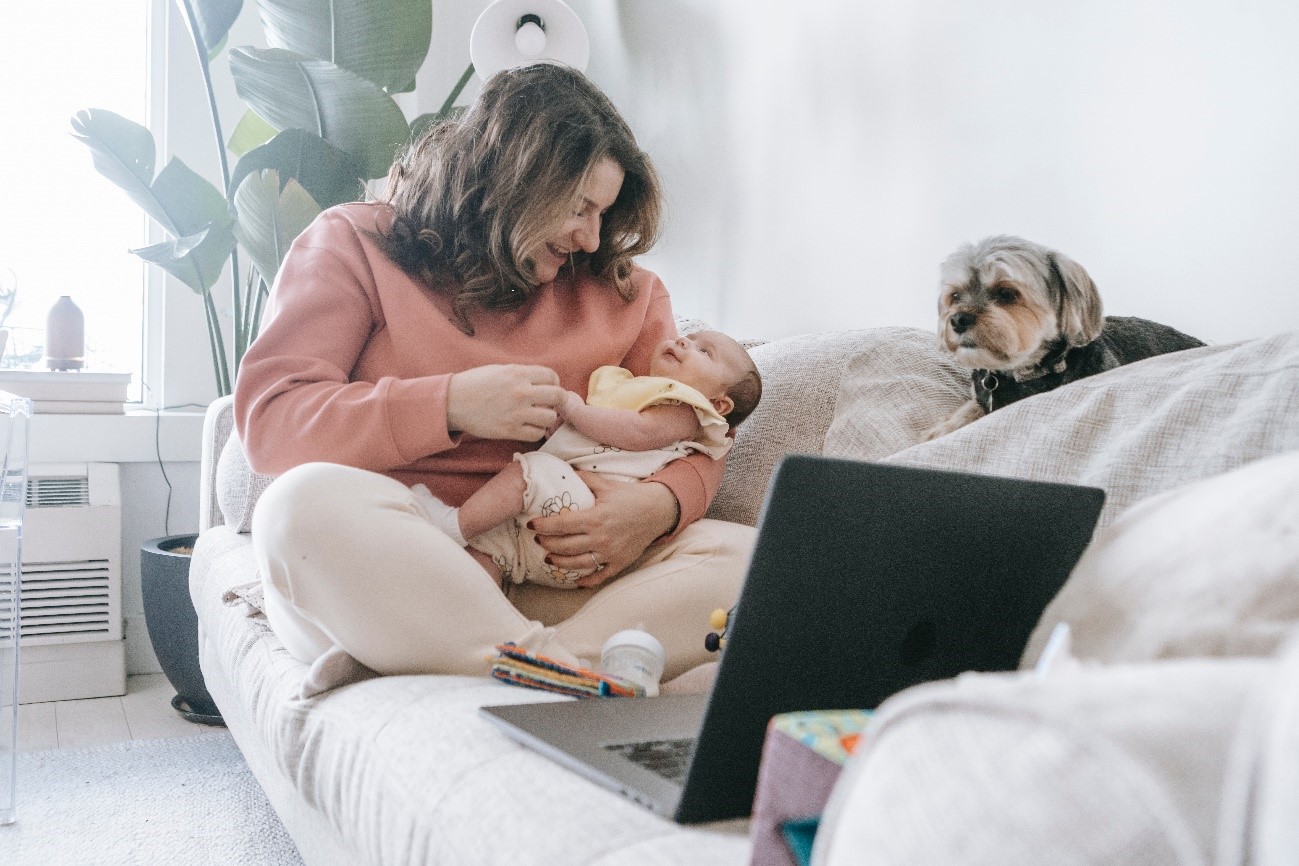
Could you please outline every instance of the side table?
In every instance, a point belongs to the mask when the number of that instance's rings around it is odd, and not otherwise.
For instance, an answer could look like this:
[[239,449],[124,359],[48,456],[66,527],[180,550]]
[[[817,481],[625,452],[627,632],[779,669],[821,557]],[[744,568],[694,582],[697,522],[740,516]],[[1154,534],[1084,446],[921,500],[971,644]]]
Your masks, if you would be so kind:
[[31,400],[0,391],[0,826],[15,821],[18,703],[19,651],[21,627],[21,555],[22,526],[26,503],[27,465],[27,438],[32,409]]

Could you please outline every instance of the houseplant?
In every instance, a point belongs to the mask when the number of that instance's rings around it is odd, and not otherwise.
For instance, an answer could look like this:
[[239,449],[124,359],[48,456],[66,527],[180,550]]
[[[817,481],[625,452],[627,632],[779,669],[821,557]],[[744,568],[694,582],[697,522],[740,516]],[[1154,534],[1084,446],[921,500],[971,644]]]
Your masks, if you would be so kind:
[[[473,72],[471,64],[436,113],[423,115],[408,123],[392,94],[411,90],[431,41],[431,0],[345,0],[306,4],[292,0],[256,0],[268,47],[225,47],[227,34],[242,10],[243,0],[176,0],[187,23],[204,82],[221,172],[219,188],[174,157],[155,175],[156,143],[149,129],[104,109],[85,109],[72,117],[73,134],[91,150],[96,169],[126,192],[166,232],[167,240],[132,252],[169,273],[202,297],[218,395],[229,394],[245,350],[258,333],[263,304],[289,245],[323,208],[362,197],[364,182],[384,175],[397,149],[429,125],[457,111],[454,104]],[[172,704],[189,720],[219,724],[220,718],[203,683],[196,643],[197,622],[188,593],[188,556],[182,551],[193,535],[152,539],[141,547],[142,588],[150,638],[162,669],[179,694]],[[225,53],[238,93],[248,108],[228,140],[224,136],[212,82],[211,63]],[[230,286],[229,347],[213,291],[228,263]],[[239,159],[230,170],[227,149]]]
[[[229,30],[242,8],[243,0],[176,0],[187,22],[203,78],[221,170],[221,187],[203,178],[175,156],[155,175],[156,143],[149,129],[105,109],[83,109],[72,118],[73,135],[90,148],[96,169],[126,192],[166,232],[167,240],[131,252],[167,271],[203,298],[217,393],[229,394],[243,353],[257,333],[263,303],[288,246],[321,209],[362,196],[364,181],[384,176],[395,152],[410,136],[457,110],[453,105],[473,72],[470,65],[439,110],[408,123],[391,95],[412,90],[431,41],[431,0],[345,0],[307,4],[290,0],[256,0],[268,47],[223,47]],[[237,92],[248,108],[228,140],[224,136],[212,82],[211,63],[225,53]],[[230,283],[230,347],[212,292],[227,264]],[[231,171],[227,150],[239,158]]]

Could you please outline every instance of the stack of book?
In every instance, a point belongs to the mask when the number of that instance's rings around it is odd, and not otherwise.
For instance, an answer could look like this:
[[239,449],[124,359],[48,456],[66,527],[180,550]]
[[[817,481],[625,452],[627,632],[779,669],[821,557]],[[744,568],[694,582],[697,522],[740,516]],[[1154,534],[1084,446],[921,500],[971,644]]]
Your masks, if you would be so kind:
[[25,369],[0,370],[0,389],[32,400],[34,412],[38,414],[123,414],[131,377],[130,373],[88,371],[56,371]]

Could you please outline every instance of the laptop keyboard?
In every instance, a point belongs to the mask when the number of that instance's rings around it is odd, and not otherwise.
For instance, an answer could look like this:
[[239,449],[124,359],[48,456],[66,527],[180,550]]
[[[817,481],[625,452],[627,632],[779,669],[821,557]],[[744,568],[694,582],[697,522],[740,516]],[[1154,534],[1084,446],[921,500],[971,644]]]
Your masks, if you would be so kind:
[[680,781],[684,779],[695,744],[695,738],[668,740],[657,740],[603,745],[606,750],[616,753],[670,781]]

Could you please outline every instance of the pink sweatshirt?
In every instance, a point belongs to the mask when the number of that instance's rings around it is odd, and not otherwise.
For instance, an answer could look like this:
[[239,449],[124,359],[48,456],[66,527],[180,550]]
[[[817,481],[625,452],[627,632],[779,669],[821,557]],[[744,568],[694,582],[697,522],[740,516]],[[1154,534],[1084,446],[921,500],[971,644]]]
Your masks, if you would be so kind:
[[[457,505],[511,461],[514,452],[535,450],[539,444],[449,434],[445,403],[451,374],[482,365],[505,363],[544,365],[557,371],[564,388],[585,395],[588,378],[596,367],[615,364],[646,375],[652,347],[677,333],[668,294],[657,276],[638,267],[631,276],[639,292],[633,301],[625,303],[611,286],[591,278],[563,276],[541,289],[524,309],[470,313],[476,336],[466,336],[456,325],[450,302],[408,277],[364,232],[387,227],[392,211],[384,204],[358,202],[325,210],[296,240],[284,262],[266,310],[261,333],[243,359],[235,390],[235,423],[253,469],[273,476],[305,462],[324,461],[350,465],[386,474],[406,484],[423,483],[440,498]],[[671,463],[652,478],[671,488],[681,505],[680,529],[702,516],[720,485],[724,464],[701,453]]]

